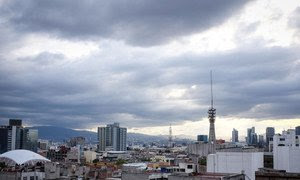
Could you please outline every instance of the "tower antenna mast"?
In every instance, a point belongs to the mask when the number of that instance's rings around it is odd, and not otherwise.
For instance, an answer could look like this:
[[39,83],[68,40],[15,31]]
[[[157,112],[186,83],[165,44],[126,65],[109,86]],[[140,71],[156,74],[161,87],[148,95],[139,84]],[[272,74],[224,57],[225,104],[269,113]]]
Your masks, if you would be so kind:
[[212,69],[210,72],[210,76],[211,90],[211,108],[213,108],[213,86],[212,73]]
[[213,106],[213,86],[212,75],[212,71],[211,69],[210,74],[211,91],[211,106],[208,111],[208,117],[210,125],[209,128],[209,143],[214,144],[215,144],[216,139],[215,130],[215,122],[216,114],[216,110]]
[[173,144],[172,131],[172,127],[170,123],[169,132],[169,147],[172,148]]

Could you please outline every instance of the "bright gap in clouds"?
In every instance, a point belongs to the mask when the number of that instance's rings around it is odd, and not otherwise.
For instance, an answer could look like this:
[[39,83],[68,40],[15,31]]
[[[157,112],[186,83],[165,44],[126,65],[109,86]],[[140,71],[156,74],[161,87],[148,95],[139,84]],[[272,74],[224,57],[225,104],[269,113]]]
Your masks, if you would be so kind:
[[99,47],[97,43],[92,41],[72,41],[64,40],[45,34],[29,34],[23,40],[25,45],[13,51],[12,56],[17,58],[29,56],[36,56],[44,52],[55,54],[60,54],[66,57],[67,59],[72,60],[79,60],[99,51]]
[[299,43],[299,39],[295,38],[295,30],[290,28],[288,22],[291,14],[300,3],[300,0],[290,1],[287,3],[282,3],[282,1],[260,0],[262,1],[254,1],[249,3],[242,14],[232,17],[223,23],[215,27],[209,29],[203,32],[179,38],[166,45],[163,45],[156,49],[161,53],[168,57],[175,56],[187,53],[195,53],[200,54],[213,53],[232,50],[240,48],[248,44],[260,39],[263,40],[266,46],[278,46],[285,47],[295,43]]
[[[223,118],[217,118],[215,123],[216,129],[216,135],[217,139],[224,139],[228,141],[231,139],[231,134],[233,127],[239,131],[239,140],[244,142],[247,135],[247,128],[255,127],[255,129],[258,135],[265,135],[266,127],[275,127],[276,133],[280,133],[284,130],[293,129],[300,124],[300,119],[278,120],[272,120],[256,121],[252,119]],[[181,124],[172,124],[172,130],[173,136],[176,136],[178,138],[189,138],[196,139],[198,135],[203,134],[208,135],[209,126],[209,122],[207,118],[204,118],[200,121],[196,121],[194,122],[190,121],[186,121]],[[132,128],[128,129],[128,132],[149,134],[150,135],[169,135],[169,126],[160,126],[158,127]]]
[[[295,33],[295,30],[290,28],[288,23],[290,16],[297,6],[299,6],[300,2],[299,0],[291,1],[287,1],[285,2],[277,0],[274,1],[270,0],[260,0],[262,1],[257,1],[250,6],[246,8],[244,13],[241,15],[240,20],[241,23],[244,22],[248,23],[248,29],[250,33],[250,38],[263,38],[267,42],[267,46],[289,46],[298,40],[294,37]],[[256,28],[250,25],[257,26]]]

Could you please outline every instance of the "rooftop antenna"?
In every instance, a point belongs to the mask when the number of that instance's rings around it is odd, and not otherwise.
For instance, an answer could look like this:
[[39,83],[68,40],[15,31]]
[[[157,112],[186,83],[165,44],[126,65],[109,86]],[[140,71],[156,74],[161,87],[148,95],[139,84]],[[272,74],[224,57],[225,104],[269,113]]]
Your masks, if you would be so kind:
[[212,73],[212,69],[210,72],[210,76],[211,90],[211,108],[213,108],[213,86]]
[[172,130],[172,127],[170,123],[169,132],[169,147],[171,148],[173,145]]

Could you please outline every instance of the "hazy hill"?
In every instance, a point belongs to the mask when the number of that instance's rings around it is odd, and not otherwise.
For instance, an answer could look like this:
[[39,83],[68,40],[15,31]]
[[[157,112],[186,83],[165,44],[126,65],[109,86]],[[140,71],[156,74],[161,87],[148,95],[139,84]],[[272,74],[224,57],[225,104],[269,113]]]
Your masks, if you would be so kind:
[[[85,137],[87,141],[96,142],[97,140],[97,134],[96,132],[88,131],[82,131],[66,128],[54,126],[34,126],[36,127],[31,127],[31,129],[38,129],[39,133],[39,138],[41,139],[45,139],[60,142],[70,139],[72,137],[81,136]],[[149,142],[157,141],[166,140],[166,137],[162,136],[153,136],[144,134],[134,133],[127,133],[127,137],[128,141]]]
[[31,129],[38,129],[39,133],[39,138],[41,139],[45,139],[55,141],[62,141],[70,139],[71,137],[82,136],[86,138],[87,140],[96,141],[97,139],[97,133],[90,131],[80,131],[67,128],[60,127],[54,126],[34,126],[36,127],[31,127]]

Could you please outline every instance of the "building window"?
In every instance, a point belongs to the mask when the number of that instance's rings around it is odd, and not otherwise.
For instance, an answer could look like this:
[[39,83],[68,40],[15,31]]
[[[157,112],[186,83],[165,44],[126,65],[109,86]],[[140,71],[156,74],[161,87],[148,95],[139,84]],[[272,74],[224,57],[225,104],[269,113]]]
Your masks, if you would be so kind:
[[295,136],[295,139],[298,139],[298,136]]
[[192,169],[193,167],[193,165],[187,165],[188,170],[189,169]]
[[280,138],[280,141],[285,141],[285,138]]
[[30,180],[34,180],[34,176],[30,176]]
[[283,144],[278,144],[278,146],[286,146]]
[[297,147],[299,147],[299,144],[296,144]]

